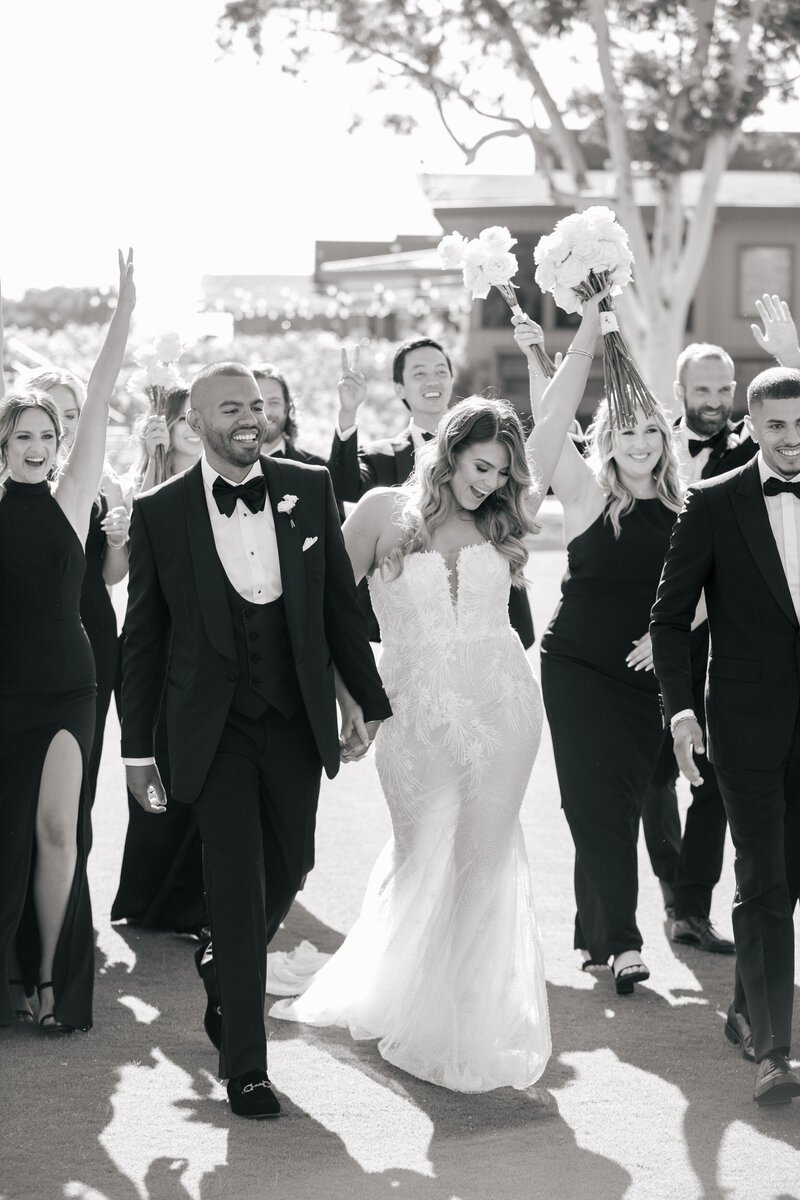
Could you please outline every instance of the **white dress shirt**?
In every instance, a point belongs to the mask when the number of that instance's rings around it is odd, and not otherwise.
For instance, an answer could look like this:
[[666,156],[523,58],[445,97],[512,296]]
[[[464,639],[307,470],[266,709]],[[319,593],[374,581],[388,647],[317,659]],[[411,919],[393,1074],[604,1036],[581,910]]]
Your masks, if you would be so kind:
[[[265,604],[283,595],[274,519],[268,494],[263,511],[252,514],[242,500],[238,499],[233,513],[229,518],[220,512],[212,491],[218,472],[211,467],[203,454],[201,461],[201,470],[206,501],[215,545],[224,570],[232,585],[242,597],[256,604]],[[123,764],[127,766],[154,764],[155,758],[123,758]],[[241,483],[262,474],[261,462],[256,462]],[[236,486],[233,480],[226,481]]]
[[[233,513],[229,518],[219,511],[212,489],[218,474],[202,456],[201,469],[207,506],[216,548],[225,573],[233,586],[242,597],[256,604],[265,604],[282,596],[282,586],[273,514],[268,496],[263,511],[252,514],[242,500],[238,499]],[[242,483],[262,474],[261,463],[256,461]],[[234,481],[225,480],[235,486]]]
[[[800,500],[791,493],[785,492],[772,496],[764,496],[768,516],[785,574],[796,613],[800,622]],[[771,477],[782,479],[765,464],[760,450],[757,459],[762,488],[765,481]],[[796,478],[800,483],[800,474]]]
[[[688,486],[697,483],[702,477],[702,473],[708,463],[711,453],[710,448],[701,449],[693,457],[688,449],[689,442],[702,442],[709,439],[702,438],[689,429],[683,414],[673,428],[673,443],[678,461],[681,479]],[[728,450],[737,443],[737,437],[734,431],[729,427]]]

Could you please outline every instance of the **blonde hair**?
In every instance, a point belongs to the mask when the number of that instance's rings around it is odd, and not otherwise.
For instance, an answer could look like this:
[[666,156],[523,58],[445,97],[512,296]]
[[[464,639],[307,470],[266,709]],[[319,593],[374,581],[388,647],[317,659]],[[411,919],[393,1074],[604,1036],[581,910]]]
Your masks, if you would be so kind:
[[471,445],[495,441],[506,447],[509,453],[509,476],[505,484],[489,495],[474,512],[475,528],[509,563],[512,586],[525,587],[524,570],[529,555],[523,539],[539,530],[530,510],[537,486],[526,458],[523,431],[516,411],[505,401],[474,396],[457,403],[441,421],[436,438],[417,451],[414,472],[400,492],[404,498],[397,518],[402,534],[401,543],[381,565],[397,576],[402,572],[404,555],[429,549],[433,532],[448,518],[456,503],[448,483],[456,471],[460,455]]
[[[637,499],[621,480],[614,456],[617,449],[608,401],[603,399],[587,432],[587,460],[599,485],[606,495],[603,518],[611,523],[615,538],[619,538],[621,530],[621,518],[633,509]],[[658,427],[662,440],[662,452],[653,474],[658,498],[671,511],[680,512],[683,502],[683,489],[680,481],[678,463],[673,447],[673,431],[664,410],[657,404],[651,421]]]
[[20,389],[8,393],[0,402],[0,474],[5,473],[7,466],[6,449],[23,413],[32,409],[42,409],[53,423],[58,445],[61,441],[62,431],[59,411],[56,404],[44,391]]

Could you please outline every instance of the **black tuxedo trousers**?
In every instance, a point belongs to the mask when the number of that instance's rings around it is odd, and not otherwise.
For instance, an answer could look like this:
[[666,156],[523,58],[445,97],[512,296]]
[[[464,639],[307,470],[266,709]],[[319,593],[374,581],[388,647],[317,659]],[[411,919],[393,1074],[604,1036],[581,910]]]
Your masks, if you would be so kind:
[[313,866],[314,829],[322,765],[304,708],[287,718],[270,706],[260,719],[253,720],[231,710],[202,790],[193,804],[203,844],[203,869],[214,947],[216,982],[223,1014],[219,1074],[227,1079],[266,1065],[266,1038],[264,1020],[267,945],[289,910],[304,876]]

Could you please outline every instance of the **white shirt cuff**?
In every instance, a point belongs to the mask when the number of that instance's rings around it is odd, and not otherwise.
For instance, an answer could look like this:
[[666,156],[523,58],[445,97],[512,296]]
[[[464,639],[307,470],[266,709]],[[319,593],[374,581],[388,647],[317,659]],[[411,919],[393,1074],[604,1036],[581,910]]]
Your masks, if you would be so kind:
[[687,719],[692,719],[696,720],[696,715],[693,709],[684,709],[674,714],[670,720],[670,731],[674,736],[674,730],[678,722]]
[[155,757],[147,757],[145,758],[123,758],[122,762],[124,766],[134,766],[155,765]]
[[342,430],[337,422],[335,429],[336,436],[341,440],[344,441],[348,440],[357,430],[357,424],[355,422],[346,429]]

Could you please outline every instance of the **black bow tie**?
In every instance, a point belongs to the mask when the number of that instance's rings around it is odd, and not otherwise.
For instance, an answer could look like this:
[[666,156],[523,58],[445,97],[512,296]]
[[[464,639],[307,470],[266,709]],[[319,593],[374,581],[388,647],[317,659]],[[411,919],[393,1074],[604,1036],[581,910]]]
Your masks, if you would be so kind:
[[795,482],[779,479],[776,477],[769,477],[764,481],[763,488],[764,496],[774,496],[786,492],[792,494],[800,500],[800,481]]
[[427,432],[422,432],[422,439],[424,442],[428,442],[434,439],[434,434]]
[[715,451],[722,452],[726,447],[727,439],[730,431],[726,424],[715,434],[709,438],[703,440],[691,438],[688,439],[688,447],[690,455],[694,457],[702,451],[706,449],[710,449],[713,455]]
[[255,513],[263,510],[266,496],[266,481],[263,474],[254,477],[242,484],[234,486],[218,475],[212,486],[212,492],[220,513],[228,517],[232,516],[236,506],[237,499],[241,499],[251,512]]

